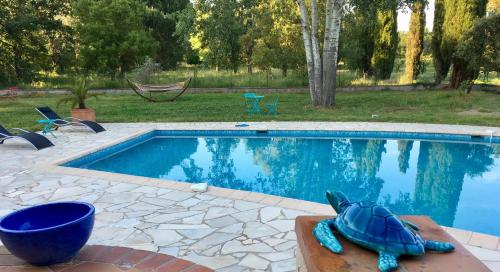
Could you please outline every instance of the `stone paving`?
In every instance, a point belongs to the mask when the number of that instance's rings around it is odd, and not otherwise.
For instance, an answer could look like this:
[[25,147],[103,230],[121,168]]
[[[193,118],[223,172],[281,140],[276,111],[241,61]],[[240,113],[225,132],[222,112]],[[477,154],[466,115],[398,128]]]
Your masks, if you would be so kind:
[[[54,162],[64,158],[78,156],[95,149],[156,128],[167,129],[234,129],[234,123],[148,124],[140,123],[135,124],[104,124],[108,131],[100,134],[89,133],[83,130],[68,128],[56,132],[55,147],[37,152],[21,142],[10,141],[0,147],[1,156],[8,159],[0,164],[0,216],[27,206],[53,201],[70,200],[86,201],[95,204],[97,211],[95,228],[89,243],[132,248],[164,253],[200,264],[219,271],[296,271],[294,220],[297,215],[334,213],[326,205],[228,189],[212,188],[205,194],[189,192],[189,184],[183,183],[55,166]],[[498,238],[446,228],[448,232],[465,244],[468,249],[495,271],[500,271],[500,246]],[[267,128],[272,129],[349,129],[348,123],[260,123],[252,125],[249,129]],[[477,133],[500,135],[500,128],[449,126],[449,133]],[[421,125],[392,125],[382,124],[380,130],[387,131],[392,127],[401,131],[427,132],[431,129]],[[351,129],[374,130],[378,125],[353,123]],[[446,133],[446,125],[433,128],[441,133]]]

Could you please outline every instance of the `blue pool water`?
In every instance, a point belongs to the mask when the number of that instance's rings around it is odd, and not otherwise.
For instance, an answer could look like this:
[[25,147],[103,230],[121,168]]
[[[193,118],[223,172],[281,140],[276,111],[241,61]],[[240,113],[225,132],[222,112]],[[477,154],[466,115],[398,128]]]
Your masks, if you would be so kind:
[[[419,135],[429,140],[388,140],[383,137],[398,138],[409,135],[360,134],[339,135],[321,134],[279,133],[266,135],[255,132],[251,135],[246,134],[187,132],[153,132],[121,144],[71,162],[67,166],[164,179],[194,182],[206,182],[214,186],[251,191],[325,203],[324,193],[328,190],[342,190],[353,201],[366,199],[379,202],[399,214],[429,215],[440,224],[500,236],[500,145],[492,143],[448,142],[443,140],[451,138],[456,141],[468,140],[448,135]],[[325,136],[342,136],[337,138]],[[368,136],[373,139],[362,139]]]

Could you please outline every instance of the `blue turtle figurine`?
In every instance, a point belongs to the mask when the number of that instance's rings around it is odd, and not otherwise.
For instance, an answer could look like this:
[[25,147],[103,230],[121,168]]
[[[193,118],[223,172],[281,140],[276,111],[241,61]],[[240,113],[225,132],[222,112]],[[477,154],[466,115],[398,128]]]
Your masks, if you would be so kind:
[[327,199],[338,214],[337,218],[320,221],[314,228],[313,231],[314,236],[320,243],[324,247],[335,253],[342,253],[343,249],[341,245],[334,235],[331,229],[334,229],[350,241],[361,246],[379,253],[378,268],[383,272],[394,270],[398,268],[398,263],[397,258],[402,255],[410,255],[417,256],[424,255],[426,250],[442,252],[450,252],[454,250],[454,246],[450,243],[425,240],[418,234],[419,228],[413,223],[400,219],[386,208],[375,203],[371,202],[364,202],[350,203],[348,199],[343,193],[339,192],[331,193],[327,191]]

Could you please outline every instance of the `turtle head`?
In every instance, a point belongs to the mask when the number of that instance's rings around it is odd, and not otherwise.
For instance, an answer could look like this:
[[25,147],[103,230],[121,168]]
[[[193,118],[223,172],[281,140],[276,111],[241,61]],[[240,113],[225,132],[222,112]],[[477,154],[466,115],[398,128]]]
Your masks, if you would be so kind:
[[347,207],[350,205],[350,202],[346,196],[341,192],[333,192],[327,191],[326,195],[327,199],[331,205],[337,213],[342,213],[345,209]]

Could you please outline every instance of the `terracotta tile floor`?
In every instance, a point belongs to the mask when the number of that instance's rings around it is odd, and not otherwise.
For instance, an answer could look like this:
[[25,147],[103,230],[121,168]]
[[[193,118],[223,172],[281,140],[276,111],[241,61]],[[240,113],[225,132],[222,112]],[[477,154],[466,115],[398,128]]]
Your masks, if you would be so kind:
[[212,270],[185,260],[180,259],[167,255],[146,251],[120,247],[98,246],[86,246],[75,259],[67,263],[59,265],[47,267],[34,267],[29,265],[12,255],[4,248],[0,246],[0,272],[120,272],[124,271],[131,272],[162,272],[166,271],[173,272],[210,272]]

